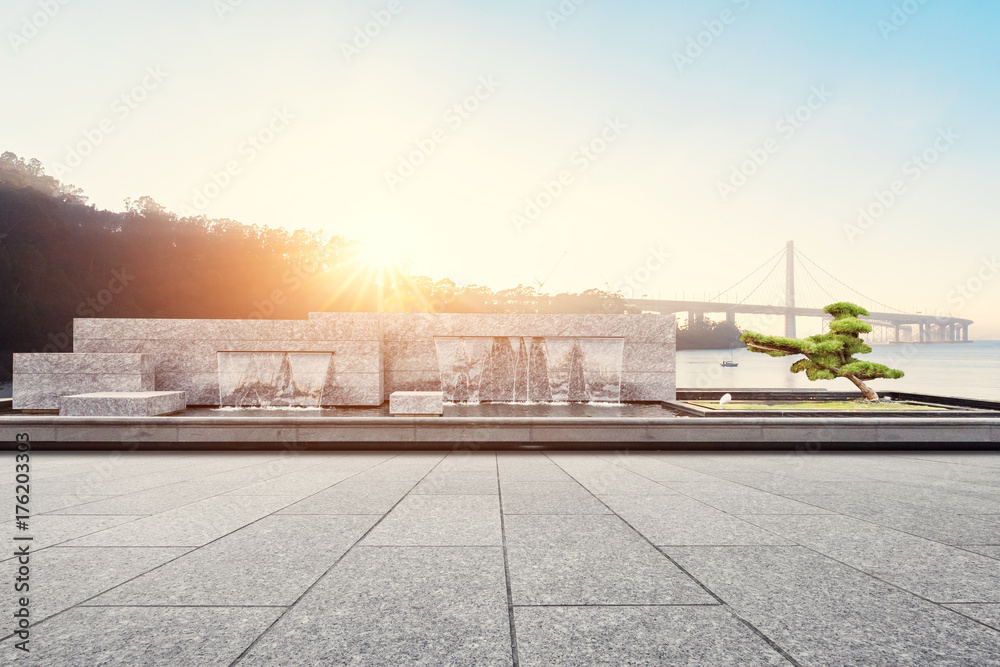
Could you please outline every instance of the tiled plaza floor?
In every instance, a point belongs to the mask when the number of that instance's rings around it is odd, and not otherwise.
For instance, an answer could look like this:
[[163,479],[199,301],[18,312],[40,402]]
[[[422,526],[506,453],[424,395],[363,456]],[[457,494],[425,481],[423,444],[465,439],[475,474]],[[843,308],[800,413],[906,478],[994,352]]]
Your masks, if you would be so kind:
[[[30,518],[30,576],[31,654],[16,650],[10,633],[16,600],[13,522],[9,520],[2,554],[4,639],[0,644],[0,664],[73,665],[522,665],[1000,665],[1000,454],[992,453],[426,453],[45,453],[32,454]],[[0,478],[2,496],[14,504],[14,453],[7,453],[9,479]]]

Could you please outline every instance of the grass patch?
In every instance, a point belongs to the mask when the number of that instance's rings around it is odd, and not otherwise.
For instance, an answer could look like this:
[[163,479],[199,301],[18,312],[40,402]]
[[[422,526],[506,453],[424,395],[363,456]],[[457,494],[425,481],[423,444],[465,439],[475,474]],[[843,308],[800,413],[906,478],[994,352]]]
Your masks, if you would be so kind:
[[[875,412],[882,411],[939,411],[948,409],[943,407],[914,404],[904,402],[882,403],[868,403],[861,401],[815,401],[770,402],[766,401],[733,401],[725,406],[724,410],[758,410],[762,411],[775,410],[841,411]],[[691,404],[710,409],[719,409],[718,401],[689,401]]]

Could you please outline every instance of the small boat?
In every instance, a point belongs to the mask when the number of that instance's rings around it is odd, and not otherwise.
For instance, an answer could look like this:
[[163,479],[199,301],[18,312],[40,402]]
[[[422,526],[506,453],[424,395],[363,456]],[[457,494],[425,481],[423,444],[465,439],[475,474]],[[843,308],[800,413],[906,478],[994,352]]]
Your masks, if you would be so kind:
[[733,348],[730,349],[731,354],[729,360],[723,360],[720,365],[724,367],[738,367],[738,362],[733,361]]

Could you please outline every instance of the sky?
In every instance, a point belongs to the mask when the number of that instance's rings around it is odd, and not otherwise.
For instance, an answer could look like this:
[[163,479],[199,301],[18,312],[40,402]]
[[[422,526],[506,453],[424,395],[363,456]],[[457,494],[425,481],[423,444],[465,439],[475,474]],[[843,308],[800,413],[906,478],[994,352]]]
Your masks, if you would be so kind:
[[346,236],[363,242],[374,261],[408,260],[416,273],[499,289],[525,283],[551,293],[610,287],[631,296],[706,298],[741,280],[794,239],[796,248],[845,284],[892,307],[973,319],[973,338],[1000,338],[1000,188],[993,182],[1000,169],[1000,4],[990,1],[777,0],[647,1],[573,0],[411,0],[345,1],[180,0],[152,4],[123,0],[6,0],[0,13],[1,149],[42,161],[51,175],[79,187],[101,208],[121,211],[125,199],[147,195],[173,211]]

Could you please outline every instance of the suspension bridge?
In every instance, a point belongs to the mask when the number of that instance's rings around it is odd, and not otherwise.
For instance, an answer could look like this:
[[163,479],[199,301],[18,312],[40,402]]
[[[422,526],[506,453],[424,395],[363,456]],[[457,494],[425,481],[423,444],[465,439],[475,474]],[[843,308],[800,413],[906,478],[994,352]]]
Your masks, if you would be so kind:
[[727,322],[734,323],[737,314],[784,317],[785,336],[796,337],[796,317],[820,317],[824,323],[832,318],[822,311],[822,305],[840,301],[850,301],[867,309],[871,315],[865,319],[875,329],[868,337],[869,341],[890,343],[911,342],[967,342],[971,320],[923,313],[908,313],[875,300],[848,286],[796,249],[790,240],[784,248],[738,282],[714,297],[704,301],[646,299],[626,299],[627,303],[645,312],[674,313],[688,312],[688,324],[703,321],[707,314],[724,315]]

